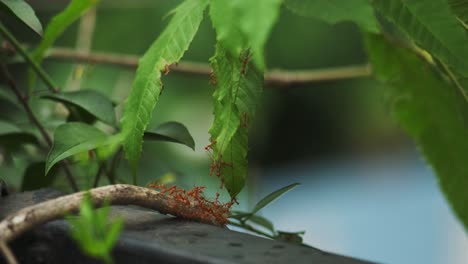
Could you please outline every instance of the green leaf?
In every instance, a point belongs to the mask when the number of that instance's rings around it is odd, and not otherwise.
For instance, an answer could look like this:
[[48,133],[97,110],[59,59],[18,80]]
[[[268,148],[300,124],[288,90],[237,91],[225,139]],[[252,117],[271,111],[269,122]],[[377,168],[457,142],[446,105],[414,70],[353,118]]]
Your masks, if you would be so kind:
[[145,131],[144,136],[144,140],[151,140],[172,142],[179,143],[187,146],[194,150],[195,149],[195,145],[194,141],[187,128],[183,124],[176,122],[167,122],[160,125],[156,128],[149,131]]
[[395,24],[420,46],[449,66],[455,68],[455,70],[464,76],[468,76],[468,37],[461,25],[452,13],[446,0],[373,0],[374,6],[386,17]]
[[66,158],[79,153],[91,150],[103,145],[109,144],[110,137],[100,130],[92,126],[83,123],[73,122],[66,123],[57,127],[54,133],[54,143],[47,157],[45,174],[47,174],[53,165]]
[[468,143],[466,139],[468,135],[468,109],[461,92],[441,78],[432,67],[411,51],[390,44],[379,36],[367,36],[367,44],[370,58],[376,77],[386,84],[387,99],[392,108],[394,116],[410,136],[414,139],[425,158],[434,170],[439,180],[440,186],[453,209],[466,228],[468,227],[468,193],[465,188],[468,184]]
[[38,34],[42,35],[43,31],[42,26],[33,9],[29,5],[29,4],[22,0],[0,0],[0,10],[5,11],[14,15],[18,19]]
[[452,11],[463,23],[468,24],[468,0],[448,0],[449,5]]
[[78,107],[102,121],[110,125],[115,125],[116,123],[114,108],[111,100],[102,94],[96,91],[92,90],[82,90],[78,91],[70,92],[65,92],[53,94],[49,94],[41,96],[41,98],[49,99],[55,101],[63,103],[68,106],[73,106]]
[[379,26],[372,7],[369,0],[345,0],[347,1],[339,0],[285,0],[285,4],[287,8],[300,15],[315,18],[323,21],[327,23],[334,24],[345,21],[351,21],[356,23],[362,29],[369,32],[378,33],[379,31]]
[[212,172],[222,179],[231,197],[235,197],[241,190],[245,183],[247,172],[248,130],[249,123],[253,118],[263,87],[263,74],[251,63],[244,64],[245,59],[249,56],[248,52],[242,52],[241,57],[233,56],[218,45],[214,56],[211,61],[215,76],[217,85],[216,89],[213,95],[214,103],[214,119],[213,124],[210,130],[212,155]]
[[295,244],[302,244],[303,240],[303,237],[302,237],[305,233],[305,231],[294,232],[290,232],[278,231],[278,235],[275,238],[275,240],[277,240]]
[[[35,62],[40,65],[43,59],[46,52],[53,44],[71,24],[77,20],[88,10],[96,5],[100,0],[72,0],[65,9],[51,19],[46,28],[42,40],[37,48],[33,52],[32,57]],[[35,77],[35,72],[30,69],[28,74],[29,76],[29,83],[31,91],[34,89]]]
[[230,213],[229,218],[231,218],[236,219],[240,221],[244,218],[248,216],[249,216],[253,215],[249,212],[245,212],[241,211],[231,210]]
[[294,183],[289,185],[275,191],[269,194],[260,200],[255,206],[251,213],[254,215],[260,210],[277,199],[282,195],[299,185],[301,184],[297,183]]
[[266,218],[261,216],[256,215],[252,215],[248,217],[248,221],[252,222],[257,225],[261,226],[268,230],[273,234],[277,234],[276,233],[273,223]]
[[162,90],[161,72],[165,70],[170,65],[178,62],[188,48],[197,31],[200,24],[203,18],[203,14],[209,0],[186,0],[173,11],[174,15],[166,28],[163,32],[143,56],[140,60],[133,86],[125,105],[122,121],[122,132],[124,139],[124,150],[135,175],[136,175],[137,167],[141,152],[144,132],[151,118],[152,113]]
[[29,191],[36,190],[42,188],[50,187],[54,181],[58,173],[53,168],[47,177],[44,175],[45,167],[45,162],[41,161],[42,162],[37,162],[29,164],[24,174],[21,189],[23,191]]
[[118,239],[123,227],[123,219],[118,219],[111,222],[108,221],[109,215],[109,204],[107,201],[102,208],[98,210],[94,210],[89,192],[85,194],[83,197],[80,208],[80,215],[77,217],[70,216],[66,217],[72,227],[71,232],[72,237],[76,241],[83,252],[87,255],[104,261],[107,263],[112,263],[111,253],[114,246]]
[[0,145],[11,147],[17,146],[21,144],[34,144],[39,145],[38,141],[35,135],[29,132],[24,131],[15,125],[11,123],[0,120]]
[[283,0],[233,0],[229,1],[221,0],[211,0],[210,9],[210,13],[213,24],[217,34],[217,41],[233,55],[239,55],[244,49],[251,48],[253,58],[257,67],[262,70],[265,68],[264,55],[264,47],[272,28],[276,22],[279,16],[280,7]]

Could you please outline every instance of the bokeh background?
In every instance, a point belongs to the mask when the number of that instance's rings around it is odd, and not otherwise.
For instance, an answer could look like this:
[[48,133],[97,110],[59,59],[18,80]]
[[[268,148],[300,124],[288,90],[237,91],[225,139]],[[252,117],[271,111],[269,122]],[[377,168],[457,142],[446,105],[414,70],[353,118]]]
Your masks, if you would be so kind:
[[[468,239],[460,222],[456,219],[439,189],[434,174],[418,153],[417,149],[391,118],[390,107],[384,103],[384,89],[370,77],[277,87],[266,87],[257,116],[251,122],[249,163],[250,169],[247,186],[241,195],[240,209],[249,209],[266,194],[290,183],[297,182],[302,184],[260,212],[274,223],[277,229],[285,231],[305,231],[304,241],[308,244],[324,250],[382,263],[468,263]],[[181,186],[206,185],[213,193],[219,190],[219,183],[208,175],[210,161],[204,148],[209,142],[209,130],[212,120],[211,86],[208,77],[188,75],[174,72],[163,78],[165,86],[164,92],[154,112],[150,127],[169,121],[177,121],[186,125],[195,139],[196,147],[195,152],[178,144],[145,142],[139,173],[140,184],[144,185],[153,180],[172,175]],[[271,69],[316,69],[365,64],[367,60],[358,28],[349,22],[332,26],[313,19],[299,17],[283,7],[279,22],[274,28],[266,48],[267,65]],[[103,0],[97,9],[90,44],[91,51],[138,55],[142,55],[169,21],[163,17],[181,1],[145,0]],[[98,90],[110,96],[117,104],[116,111],[120,116],[123,102],[130,90],[135,70],[102,65],[68,63],[45,60],[45,68],[65,90],[78,88]],[[214,52],[215,34],[207,17],[183,60],[207,63]],[[0,169],[0,176],[13,186],[20,186],[26,162],[20,154],[10,162],[3,160]],[[67,0],[30,0],[43,25],[67,5]],[[80,23],[74,23],[57,42],[55,46],[75,48],[79,41]],[[6,23],[23,42],[33,46],[40,39],[26,28],[6,18]],[[60,110],[52,105],[42,108],[44,118],[60,116]],[[25,65],[14,65],[14,72],[20,82],[25,85]],[[124,160],[117,169],[121,178],[130,177],[130,172]],[[21,121],[21,113],[7,113],[4,105],[3,114]],[[92,165],[81,164],[85,172],[96,170]],[[90,179],[83,172],[82,185],[89,184]],[[62,121],[57,117],[56,123],[49,124],[51,129]],[[37,89],[36,96],[46,89],[42,86]]]

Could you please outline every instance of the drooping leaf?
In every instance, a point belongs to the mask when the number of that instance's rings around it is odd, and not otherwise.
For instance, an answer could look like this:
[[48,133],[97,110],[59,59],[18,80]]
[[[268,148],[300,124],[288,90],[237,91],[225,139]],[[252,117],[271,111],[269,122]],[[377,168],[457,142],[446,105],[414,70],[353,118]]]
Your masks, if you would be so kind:
[[49,153],[46,162],[46,175],[53,165],[66,158],[79,153],[97,148],[97,147],[109,144],[109,136],[100,130],[92,126],[83,123],[73,122],[66,123],[57,127],[54,133],[54,140],[52,148]]
[[38,34],[42,35],[43,31],[42,26],[34,11],[28,3],[22,0],[0,0],[0,10],[5,11],[14,15],[18,19]]
[[448,2],[452,11],[463,23],[468,24],[468,0],[448,0]]
[[179,143],[187,146],[194,150],[195,148],[195,143],[191,135],[188,130],[183,124],[176,122],[167,122],[160,125],[156,128],[148,131],[145,131],[144,136],[144,140],[151,140],[172,142]]
[[55,168],[51,170],[47,176],[44,175],[45,167],[45,162],[35,162],[29,165],[24,173],[21,188],[22,191],[30,191],[48,187],[53,183],[57,174],[55,171]]
[[315,18],[323,21],[327,23],[334,24],[345,21],[351,21],[356,23],[362,29],[369,32],[378,33],[379,31],[378,23],[371,4],[369,0],[345,0],[347,1],[339,0],[285,0],[285,4],[287,8],[300,15]]
[[[46,52],[53,44],[71,24],[77,20],[88,10],[96,5],[100,0],[71,0],[67,7],[60,13],[53,17],[46,27],[42,40],[37,48],[33,51],[32,58],[36,63],[41,64],[41,63]],[[35,76],[35,72],[29,69],[29,77],[30,91],[34,90]]]
[[123,145],[126,156],[135,174],[137,169],[138,162],[141,152],[144,132],[151,118],[152,113],[162,90],[161,72],[165,70],[170,65],[178,62],[184,54],[196,33],[203,18],[204,11],[208,3],[208,0],[186,0],[173,11],[173,17],[166,28],[143,56],[140,60],[136,75],[131,92],[125,104],[124,112],[122,120],[122,132],[124,139]]
[[31,144],[39,144],[36,136],[30,132],[24,131],[15,125],[11,123],[4,121],[0,121],[0,145],[10,147],[28,143]]
[[273,234],[277,234],[276,233],[274,226],[272,222],[266,218],[262,216],[256,215],[252,215],[248,217],[248,221],[252,222],[257,225],[261,226],[268,230]]
[[399,123],[416,142],[422,154],[438,176],[440,186],[455,213],[467,229],[468,226],[468,193],[465,188],[468,184],[468,143],[466,139],[468,135],[468,112],[466,102],[458,89],[448,83],[436,73],[434,69],[411,51],[392,45],[380,37],[372,35],[367,37],[367,43],[370,59],[377,79],[385,83],[387,98],[393,109],[393,114]]
[[299,183],[294,183],[287,186],[281,188],[269,194],[263,198],[257,203],[252,211],[252,215],[254,215],[260,210],[266,206],[274,201],[282,195],[299,185]]
[[67,219],[71,226],[71,235],[78,244],[82,251],[87,255],[105,261],[105,263],[112,263],[111,252],[120,235],[123,225],[123,220],[119,219],[111,221],[108,220],[109,216],[109,204],[107,201],[102,208],[95,210],[92,204],[90,194],[88,193],[82,198],[80,209],[80,214],[78,217],[68,216]]
[[248,0],[233,0],[229,1],[221,0],[212,0],[210,6],[210,13],[213,24],[217,34],[217,40],[232,54],[236,56],[247,48],[251,49],[254,62],[258,68],[262,70],[265,68],[264,55],[264,46],[271,30],[278,18],[281,4],[283,0],[258,0],[254,1]]
[[215,172],[221,178],[225,185],[231,196],[234,197],[240,192],[244,185],[247,172],[248,126],[254,115],[256,107],[262,91],[263,83],[263,74],[251,63],[244,63],[246,58],[249,56],[248,52],[242,52],[241,57],[234,56],[227,52],[218,44],[214,57],[211,60],[216,80],[216,90],[213,95],[214,101],[214,119],[213,124],[210,130],[212,154],[212,172]]
[[40,97],[43,98],[53,100],[59,102],[81,108],[81,109],[94,116],[98,119],[108,124],[112,125],[116,124],[115,114],[113,106],[112,101],[104,95],[96,91],[92,90],[82,90],[78,91],[70,92],[65,92],[53,94],[48,94]]
[[373,0],[374,6],[387,18],[395,24],[421,47],[464,76],[468,76],[468,36],[457,19],[451,12],[447,0]]

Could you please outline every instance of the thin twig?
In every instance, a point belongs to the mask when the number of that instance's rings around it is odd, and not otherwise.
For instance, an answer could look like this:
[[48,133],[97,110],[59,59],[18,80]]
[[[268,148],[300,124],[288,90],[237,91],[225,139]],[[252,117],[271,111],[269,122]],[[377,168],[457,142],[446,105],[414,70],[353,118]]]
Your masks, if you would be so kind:
[[[89,190],[94,206],[99,207],[103,205],[105,201],[112,205],[135,205],[156,210],[163,214],[169,214],[182,217],[189,215],[191,220],[197,221],[219,226],[223,225],[215,213],[201,212],[200,205],[195,202],[185,203],[178,200],[174,197],[148,188],[131,185],[121,184],[116,184],[97,188]],[[64,217],[66,214],[75,213],[79,211],[81,200],[87,192],[79,192],[40,203],[23,209],[6,217],[0,224],[0,241],[9,242],[25,232],[35,227],[50,221]]]
[[54,92],[54,93],[58,92],[57,86],[56,85],[50,77],[32,58],[21,45],[16,39],[4,26],[0,21],[0,33],[5,36],[5,37],[21,55],[38,75],[44,82],[46,84],[50,91]]
[[231,225],[239,227],[244,229],[255,233],[272,239],[275,239],[275,237],[267,233],[255,228],[252,226],[248,224],[244,223],[238,223],[233,221],[229,221],[229,225]]
[[105,170],[105,162],[100,162],[98,168],[98,169],[95,176],[94,181],[93,188],[96,188],[98,186],[100,179],[100,178],[102,174]]
[[[1,71],[8,85],[11,89],[15,95],[22,106],[31,122],[36,126],[43,138],[49,148],[51,148],[53,143],[51,138],[34,113],[28,103],[25,97],[17,86],[13,78],[4,64],[0,64]],[[61,164],[64,170],[66,176],[71,186],[74,191],[79,191],[78,186],[75,181],[67,165],[63,161]]]
[[114,155],[111,161],[109,171],[106,171],[107,176],[108,174],[109,181],[113,184],[117,183],[116,182],[116,170],[121,158],[123,152],[123,148],[121,146]]
[[14,255],[11,250],[8,246],[4,241],[0,241],[0,251],[3,255],[8,264],[16,264],[18,263]]
[[[330,68],[309,70],[291,71],[276,69],[266,73],[265,77],[265,81],[268,85],[275,86],[283,86],[295,84],[302,84],[318,82],[339,80],[352,78],[367,77],[371,75],[371,68],[369,64],[363,64],[361,65],[356,65]],[[46,59],[61,61],[73,61],[82,63],[99,64],[118,66],[128,68],[136,68],[138,65],[139,56],[96,52],[89,53],[77,51],[67,48],[51,48],[46,55]],[[170,65],[170,70],[175,72],[198,75],[209,75],[212,70],[209,64],[183,61],[175,65]]]
[[[80,18],[80,22],[77,35],[76,46],[75,50],[85,53],[89,53],[91,49],[92,42],[95,28],[96,16],[96,8],[91,8]],[[79,70],[84,71],[86,65],[80,64],[76,64],[74,69],[69,75],[67,82],[66,87],[68,91],[74,91],[79,89],[81,85],[82,81],[82,76],[75,77],[75,73]]]

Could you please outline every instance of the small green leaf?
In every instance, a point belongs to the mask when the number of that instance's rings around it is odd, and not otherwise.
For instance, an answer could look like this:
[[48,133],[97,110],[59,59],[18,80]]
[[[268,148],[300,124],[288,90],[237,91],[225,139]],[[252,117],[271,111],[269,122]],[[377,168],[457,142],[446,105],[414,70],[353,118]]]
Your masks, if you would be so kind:
[[160,125],[156,128],[149,131],[145,131],[144,136],[144,140],[151,140],[172,142],[179,143],[187,146],[194,150],[195,146],[194,141],[187,128],[183,124],[176,122],[167,122]]
[[203,17],[204,12],[209,0],[186,0],[179,5],[173,12],[173,16],[167,27],[146,52],[140,60],[135,79],[129,96],[125,104],[122,122],[122,134],[124,138],[123,144],[125,153],[135,176],[135,183],[138,162],[141,154],[144,133],[150,121],[154,107],[155,107],[162,89],[161,72],[165,70],[170,65],[178,62],[188,48],[197,31]]
[[0,0],[0,10],[6,11],[14,15],[18,19],[38,34],[42,35],[43,31],[42,26],[33,9],[29,5],[28,3],[22,0]]
[[54,143],[47,157],[45,174],[47,174],[53,165],[66,158],[79,153],[97,148],[98,147],[108,144],[111,137],[95,127],[83,123],[71,122],[58,126],[54,133]]
[[229,1],[221,0],[211,0],[210,9],[210,13],[213,24],[217,34],[217,39],[220,44],[230,52],[233,56],[237,56],[246,49],[251,49],[254,62],[257,68],[263,71],[265,67],[264,56],[264,46],[272,29],[278,18],[281,5],[283,0],[233,0]]
[[380,36],[369,35],[366,39],[369,55],[373,70],[378,80],[385,84],[386,101],[392,108],[393,115],[399,123],[414,140],[422,154],[436,173],[440,187],[455,213],[464,225],[466,230],[468,227],[468,193],[465,188],[468,184],[468,143],[467,139],[468,133],[468,106],[460,90],[448,83],[431,65],[427,63],[412,51],[392,44]]
[[275,240],[277,240],[295,244],[302,244],[303,240],[302,236],[305,234],[305,231],[294,232],[290,232],[278,231],[278,235],[275,238]]
[[15,125],[11,123],[0,120],[0,145],[2,145],[10,147],[28,143],[37,145],[38,141],[35,135],[29,132],[24,131]]
[[92,90],[81,90],[79,91],[69,92],[65,92],[54,94],[49,94],[41,96],[41,98],[49,99],[55,101],[63,103],[68,106],[70,105],[80,108],[89,114],[93,115],[98,119],[110,125],[115,125],[116,123],[115,114],[113,106],[112,101],[104,95],[96,91]]
[[266,196],[258,202],[252,211],[252,215],[254,215],[260,210],[269,204],[274,201],[282,195],[299,185],[299,183],[294,183],[280,189],[273,192]]
[[[46,52],[53,44],[70,25],[78,19],[88,10],[96,5],[100,0],[72,0],[64,10],[52,18],[48,24],[46,28],[44,33],[43,38],[39,45],[33,52],[32,57],[34,61],[40,65]],[[34,89],[35,77],[35,72],[30,69],[28,74],[29,76],[30,92]]]
[[372,2],[376,9],[387,18],[396,25],[421,47],[427,51],[447,65],[453,68],[463,76],[468,77],[468,36],[462,26],[451,11],[448,2],[444,0],[374,0]]
[[30,191],[48,187],[53,183],[57,175],[57,174],[54,168],[47,177],[44,175],[45,167],[45,162],[41,161],[43,162],[38,162],[32,163],[28,166],[24,174],[21,189],[23,191]]
[[261,216],[256,215],[252,215],[248,217],[248,221],[252,222],[255,224],[263,227],[271,232],[273,233],[271,234],[276,234],[276,232],[273,223],[266,218]]
[[360,28],[369,32],[378,33],[379,31],[378,23],[369,0],[290,0],[285,0],[285,4],[287,8],[300,15],[315,18],[323,21],[327,23],[334,24],[345,21],[350,21],[354,22],[360,26]]
[[78,217],[68,216],[66,218],[72,227],[71,232],[72,237],[76,241],[83,252],[87,255],[104,261],[107,263],[112,263],[111,253],[114,246],[118,239],[123,227],[123,220],[121,219],[113,220],[112,222],[108,221],[109,215],[109,204],[107,201],[102,208],[95,210],[92,203],[90,194],[88,191],[83,197],[80,208],[80,214]]
[[249,212],[245,212],[241,211],[231,210],[230,213],[229,218],[233,218],[238,220],[240,221],[244,218],[248,216],[249,216],[253,215]]

